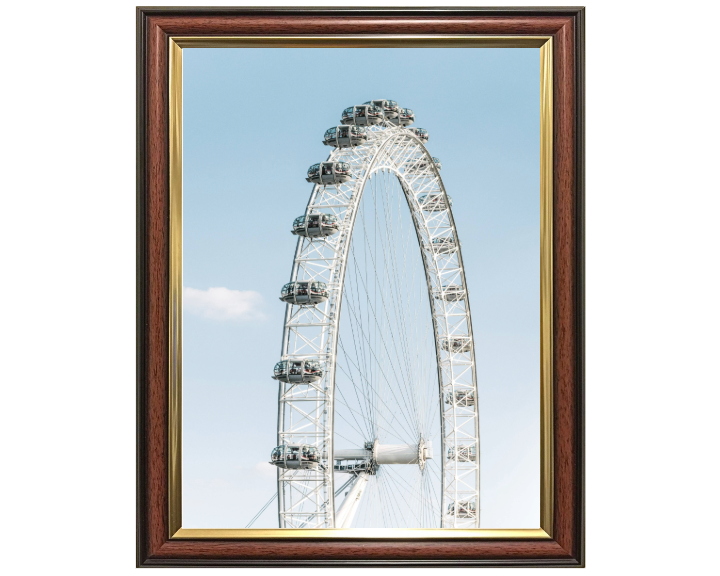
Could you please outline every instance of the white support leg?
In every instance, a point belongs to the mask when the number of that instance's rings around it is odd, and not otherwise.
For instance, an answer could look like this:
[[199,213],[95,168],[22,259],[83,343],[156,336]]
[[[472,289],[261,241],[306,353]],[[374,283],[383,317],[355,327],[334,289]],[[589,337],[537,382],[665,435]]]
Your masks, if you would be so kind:
[[335,528],[350,528],[354,517],[359,507],[360,501],[368,482],[369,476],[366,472],[361,472],[357,477],[336,515],[335,524]]

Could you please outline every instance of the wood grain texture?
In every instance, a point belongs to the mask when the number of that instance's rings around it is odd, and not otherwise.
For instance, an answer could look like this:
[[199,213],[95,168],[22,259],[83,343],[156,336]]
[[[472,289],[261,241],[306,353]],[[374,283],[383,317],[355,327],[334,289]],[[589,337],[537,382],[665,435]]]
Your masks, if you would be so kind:
[[553,243],[554,257],[553,285],[554,293],[554,417],[555,439],[555,509],[554,513],[555,539],[566,550],[572,554],[574,550],[573,529],[575,525],[576,508],[574,498],[577,479],[574,456],[577,441],[574,423],[577,416],[573,389],[575,385],[575,363],[576,349],[574,336],[575,316],[574,280],[575,276],[575,178],[574,155],[575,142],[574,57],[574,32],[572,22],[568,22],[555,35],[556,45],[554,65],[555,82],[554,135],[554,235]]
[[167,467],[168,393],[169,242],[168,121],[168,93],[167,36],[158,26],[148,26],[146,40],[145,103],[146,125],[144,137],[145,155],[145,193],[140,197],[145,218],[144,225],[144,317],[137,319],[144,333],[144,373],[140,375],[141,381],[139,402],[144,406],[144,429],[137,431],[145,445],[144,478],[145,509],[141,511],[143,522],[140,553],[149,556],[167,540],[168,480]]
[[353,16],[332,17],[309,15],[298,15],[290,19],[285,17],[248,15],[240,17],[201,17],[189,19],[185,17],[155,17],[152,21],[169,35],[208,35],[207,29],[213,29],[213,35],[263,35],[364,34],[482,34],[489,35],[518,34],[551,35],[568,21],[567,17],[548,17],[537,20],[530,18],[507,18],[499,17],[485,18],[480,23],[477,18],[461,17],[397,17],[390,20],[385,17]]
[[[137,566],[258,565],[502,565],[583,566],[583,371],[584,319],[583,312],[584,42],[583,9],[361,9],[271,10],[139,8],[138,15],[138,352],[137,356],[138,424],[138,499]],[[552,35],[554,39],[554,345],[555,541],[348,540],[170,540],[168,536],[168,356],[169,276],[168,35],[279,35],[284,34],[415,34]]]

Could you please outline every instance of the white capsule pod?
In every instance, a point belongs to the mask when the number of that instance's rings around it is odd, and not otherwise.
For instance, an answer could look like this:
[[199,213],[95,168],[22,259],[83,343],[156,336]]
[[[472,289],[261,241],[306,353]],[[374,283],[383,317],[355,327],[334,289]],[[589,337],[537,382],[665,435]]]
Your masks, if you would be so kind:
[[447,511],[447,515],[459,518],[476,518],[476,505],[475,500],[468,500],[466,501],[451,502],[448,506]]
[[409,131],[413,133],[416,137],[420,139],[421,141],[426,142],[429,140],[429,134],[427,130],[422,128],[412,127],[413,128],[408,128]]
[[341,121],[342,125],[369,126],[381,124],[384,118],[384,113],[380,107],[372,105],[360,105],[358,106],[352,106],[345,109],[342,114]]
[[435,298],[452,302],[465,300],[466,296],[466,291],[461,285],[450,284],[452,285],[443,285],[441,289],[433,291]]
[[441,348],[446,351],[454,353],[462,353],[469,352],[472,347],[472,339],[468,336],[454,336],[456,337],[445,338],[441,338]]
[[295,445],[289,445],[285,444],[277,447],[272,450],[270,463],[280,468],[291,469],[315,469],[319,467],[320,463],[320,451],[314,446],[305,444]]
[[[447,206],[444,195],[441,193],[432,193],[428,194],[420,194],[417,198],[419,204],[423,211],[433,212],[446,210]],[[447,195],[450,207],[453,203],[453,202],[451,197]]]
[[457,245],[453,236],[447,237],[441,237],[433,239],[431,243],[431,250],[436,254],[449,254],[453,253],[457,251]]
[[363,126],[337,126],[329,129],[324,133],[323,144],[327,146],[332,146],[338,148],[343,148],[359,146],[367,142],[368,137],[366,128]]
[[322,162],[313,165],[308,169],[306,181],[317,184],[326,185],[333,185],[349,181],[352,177],[350,164],[345,162]]
[[444,394],[444,400],[446,404],[453,404],[458,407],[467,407],[475,405],[475,394],[473,389],[459,389],[454,391],[454,395],[451,391]]
[[308,359],[301,360],[282,360],[275,365],[273,379],[287,383],[311,383],[321,379],[324,373],[319,361]]
[[293,222],[292,234],[308,238],[325,237],[333,235],[339,231],[339,222],[336,216],[330,214],[320,213],[313,213],[298,217]]
[[477,450],[475,445],[460,445],[448,447],[448,460],[455,460],[462,462],[477,461]]
[[398,117],[399,112],[400,108],[397,102],[392,100],[378,99],[380,100],[373,100],[363,103],[366,105],[373,105],[379,107],[383,112],[385,119],[392,119]]
[[[425,156],[418,158],[413,158],[405,162],[405,174],[432,174],[431,163],[427,160]],[[432,157],[432,161],[438,170],[442,169],[441,161],[437,157]]]
[[285,284],[281,291],[280,300],[287,303],[299,305],[315,305],[328,299],[329,294],[325,283],[316,281],[298,281]]
[[388,120],[390,123],[396,126],[402,126],[404,127],[413,124],[415,120],[415,116],[413,111],[408,108],[400,108],[397,116]]

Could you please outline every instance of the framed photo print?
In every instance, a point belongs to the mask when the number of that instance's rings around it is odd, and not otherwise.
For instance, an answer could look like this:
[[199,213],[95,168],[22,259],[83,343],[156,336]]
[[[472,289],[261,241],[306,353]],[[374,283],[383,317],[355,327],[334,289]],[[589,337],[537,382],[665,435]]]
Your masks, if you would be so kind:
[[583,566],[583,414],[584,12],[582,8],[403,9],[138,8],[138,566],[511,565]]

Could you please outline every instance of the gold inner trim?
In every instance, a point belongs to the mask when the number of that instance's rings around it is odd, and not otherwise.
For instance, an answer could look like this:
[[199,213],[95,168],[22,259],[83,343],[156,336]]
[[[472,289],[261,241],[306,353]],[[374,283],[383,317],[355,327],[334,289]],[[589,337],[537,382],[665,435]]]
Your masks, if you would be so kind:
[[328,539],[346,538],[361,539],[377,539],[382,538],[399,539],[483,539],[504,540],[511,539],[544,540],[551,539],[551,536],[542,529],[319,529],[180,529],[173,535],[173,539],[205,539],[209,538],[218,539],[295,538]]
[[[553,211],[553,59],[552,38],[545,36],[334,36],[288,37],[177,37],[169,39],[169,114],[170,254],[169,287],[170,307],[169,330],[169,430],[168,501],[169,537],[175,539],[337,538],[344,539],[382,538],[443,539],[551,539],[553,532],[553,339],[553,291],[552,287],[553,239],[552,215]],[[472,530],[404,529],[332,529],[328,530],[296,529],[182,529],[182,473],[181,462],[182,434],[182,172],[182,48],[226,48],[277,47],[357,48],[362,47],[431,47],[540,48],[540,339],[541,449],[540,529],[476,529]]]
[[169,49],[169,206],[170,218],[169,241],[170,245],[169,264],[169,308],[170,312],[169,325],[169,422],[168,439],[169,460],[168,499],[168,523],[171,536],[182,528],[182,474],[181,463],[182,441],[182,188],[182,50],[175,42],[170,42]]
[[540,423],[541,477],[541,504],[540,525],[549,534],[553,534],[553,518],[554,502],[553,489],[554,483],[553,464],[554,460],[553,429],[553,233],[553,79],[552,38],[540,48],[540,245],[540,362],[540,376],[541,414]]
[[405,35],[400,36],[386,35],[356,35],[338,36],[328,35],[321,36],[225,37],[221,36],[209,37],[174,37],[170,40],[182,48],[286,48],[290,47],[301,48],[410,48],[414,47],[435,48],[483,47],[488,48],[542,48],[550,37],[544,36],[440,36]]

